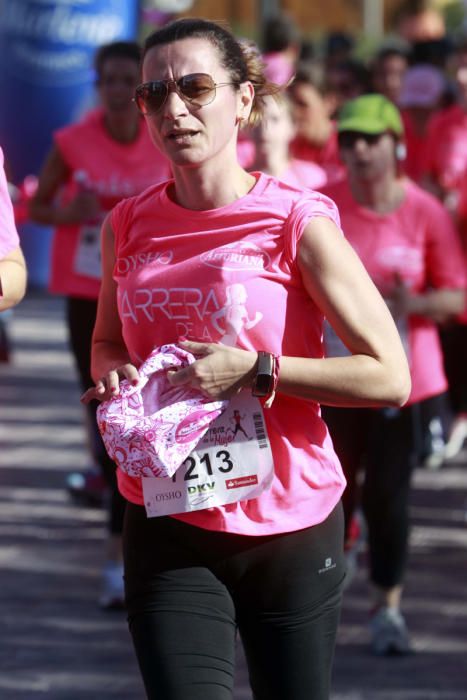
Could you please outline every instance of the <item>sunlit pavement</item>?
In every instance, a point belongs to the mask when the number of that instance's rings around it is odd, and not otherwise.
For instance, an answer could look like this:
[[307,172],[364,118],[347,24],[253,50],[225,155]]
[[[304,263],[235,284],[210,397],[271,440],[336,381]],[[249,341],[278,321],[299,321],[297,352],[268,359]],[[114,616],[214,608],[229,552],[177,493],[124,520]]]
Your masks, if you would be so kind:
[[[66,474],[87,467],[79,392],[67,346],[61,300],[34,291],[15,312],[9,326],[15,347],[11,364],[0,367],[0,698],[7,700],[85,700],[143,700],[144,694],[127,632],[124,613],[103,613],[96,606],[104,531],[104,512],[72,504],[64,488]],[[368,653],[368,605],[363,552],[361,566],[346,593],[335,663],[332,700],[467,700],[467,456],[465,451],[458,460],[435,471],[417,470],[413,503],[412,557],[403,606],[417,653],[409,658],[377,659]],[[240,648],[235,700],[252,700]]]

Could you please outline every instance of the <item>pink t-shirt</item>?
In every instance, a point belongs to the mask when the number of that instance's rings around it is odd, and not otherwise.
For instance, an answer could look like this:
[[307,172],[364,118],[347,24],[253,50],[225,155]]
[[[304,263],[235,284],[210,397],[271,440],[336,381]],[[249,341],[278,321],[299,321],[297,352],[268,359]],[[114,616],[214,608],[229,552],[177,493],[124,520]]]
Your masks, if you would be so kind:
[[416,132],[409,111],[402,109],[401,114],[404,126],[404,137],[407,150],[407,155],[403,163],[404,172],[415,182],[419,183],[427,171],[428,152],[427,147],[427,142],[428,134],[421,135]]
[[282,173],[279,179],[288,184],[294,187],[300,188],[319,189],[325,186],[327,182],[327,175],[325,170],[317,164],[310,161],[305,161],[293,158],[286,171]]
[[426,147],[428,172],[447,190],[457,190],[467,170],[467,115],[459,105],[454,105],[435,114],[429,122]]
[[[430,288],[462,288],[465,284],[464,265],[459,240],[450,217],[438,200],[409,180],[405,180],[405,197],[401,205],[392,213],[381,215],[356,203],[346,181],[326,189],[326,193],[333,198],[339,208],[345,235],[358,254],[370,275],[383,296],[388,296],[393,289],[396,274],[400,276],[413,293],[421,293]],[[431,320],[418,316],[410,316],[408,327],[408,355],[412,379],[412,391],[408,403],[416,402],[445,391],[447,386],[437,327]]]
[[325,171],[328,184],[332,184],[339,181],[345,177],[345,167],[340,158],[338,143],[338,135],[335,126],[330,137],[326,143],[320,147],[314,146],[298,135],[290,145],[290,151],[293,157],[305,161],[310,161],[320,166]]
[[[137,194],[150,185],[166,180],[170,175],[170,168],[167,160],[155,147],[150,138],[145,122],[141,119],[139,134],[133,143],[121,143],[110,137],[104,126],[102,109],[97,109],[89,113],[81,122],[63,128],[54,133],[54,139],[62,157],[70,171],[70,178],[63,195],[65,202],[75,195],[77,186],[74,180],[77,171],[85,174],[87,187],[98,195],[103,217],[121,199]],[[50,290],[55,293],[94,299],[98,296],[100,285],[99,276],[77,272],[76,259],[80,242],[80,234],[84,228],[78,226],[59,226],[53,238]],[[99,219],[96,223],[99,228]]]
[[[447,190],[454,194],[455,207],[457,212],[462,218],[465,214],[465,202],[467,202],[467,114],[458,104],[434,114],[430,121],[428,138],[426,146],[428,172]],[[457,318],[462,323],[467,323],[467,310]],[[464,253],[465,266],[467,270],[467,249]]]
[[12,202],[9,195],[7,182],[4,167],[4,158],[2,149],[0,147],[0,260],[13,250],[19,246],[19,237],[15,226]]
[[[150,188],[139,196],[121,202],[113,211],[111,220],[115,234],[116,260],[114,271],[123,336],[133,362],[138,365],[156,345],[176,342],[180,336],[203,342],[219,342],[250,350],[265,349],[279,355],[322,357],[322,315],[305,290],[296,261],[296,248],[304,229],[311,217],[324,216],[338,223],[337,209],[329,199],[315,192],[297,190],[267,175],[256,173],[257,183],[248,194],[229,205],[215,210],[197,211],[181,208],[168,197],[166,184]],[[265,409],[266,422],[271,442],[275,471],[272,487],[256,499],[174,516],[199,527],[251,535],[262,535],[297,530],[323,521],[339,501],[345,481],[317,403],[279,394],[270,409]],[[129,476],[118,470],[120,491],[129,501],[143,504],[140,480]]]

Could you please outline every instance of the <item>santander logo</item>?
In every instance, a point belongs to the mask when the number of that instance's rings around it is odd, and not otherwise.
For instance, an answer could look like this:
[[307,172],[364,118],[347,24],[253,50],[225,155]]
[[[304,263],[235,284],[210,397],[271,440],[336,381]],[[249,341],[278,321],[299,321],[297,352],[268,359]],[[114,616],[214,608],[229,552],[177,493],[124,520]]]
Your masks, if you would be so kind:
[[262,270],[267,268],[271,262],[268,253],[255,244],[250,242],[236,242],[218,248],[205,253],[200,256],[201,262],[210,267],[234,271]]
[[192,413],[185,417],[179,424],[175,433],[175,441],[182,444],[193,441],[195,439],[202,436],[209,424],[219,416],[223,412],[219,409],[212,411],[207,411],[199,410]]

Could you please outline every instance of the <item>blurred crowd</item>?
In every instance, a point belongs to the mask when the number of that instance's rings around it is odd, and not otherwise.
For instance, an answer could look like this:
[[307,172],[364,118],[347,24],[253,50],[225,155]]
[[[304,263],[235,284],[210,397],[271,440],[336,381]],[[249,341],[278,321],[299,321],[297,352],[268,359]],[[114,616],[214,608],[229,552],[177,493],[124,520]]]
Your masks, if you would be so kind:
[[[349,582],[364,530],[369,554],[369,578],[373,588],[371,625],[373,652],[407,654],[412,647],[400,604],[408,556],[410,483],[415,466],[435,469],[459,454],[467,436],[467,321],[465,301],[467,190],[467,36],[447,34],[442,15],[428,3],[408,3],[396,15],[396,33],[382,42],[367,60],[359,60],[355,38],[345,33],[331,33],[320,47],[303,40],[291,17],[273,17],[265,26],[262,48],[269,78],[285,87],[282,108],[271,104],[261,125],[251,133],[253,162],[244,165],[263,169],[292,184],[312,187],[328,194],[339,206],[344,233],[354,246],[394,314],[410,360],[413,388],[407,407],[399,412],[322,408],[348,481],[344,501]],[[340,354],[334,341],[328,343],[329,354]],[[384,133],[393,138],[385,151]]]
[[[301,183],[319,190],[346,178],[346,169],[339,151],[338,127],[339,115],[348,101],[367,94],[381,94],[398,109],[403,125],[403,132],[398,140],[397,150],[400,172],[436,197],[449,213],[464,251],[466,246],[467,192],[467,34],[448,35],[441,13],[432,9],[429,3],[409,3],[396,17],[396,33],[384,39],[367,60],[356,58],[357,48],[355,39],[347,33],[330,33],[319,46],[301,37],[299,29],[290,17],[282,16],[271,19],[264,28],[262,50],[270,79],[284,86],[286,109],[282,111],[282,122],[266,119],[251,137],[254,144],[248,150],[245,135],[242,144],[245,165],[264,169],[295,184],[301,179]],[[445,456],[454,457],[459,451],[467,434],[467,406],[465,366],[465,316],[461,314],[439,325],[449,383],[449,402],[438,415],[427,420],[422,457],[432,467],[439,466]],[[283,128],[285,113],[289,114],[287,129]],[[297,173],[294,179],[290,174],[291,170]]]
[[[379,46],[368,60],[359,59],[356,39],[345,32],[331,32],[319,46],[303,36],[292,18],[283,14],[268,19],[255,51],[261,51],[268,80],[277,85],[280,99],[267,101],[263,122],[240,132],[238,158],[245,169],[268,172],[294,187],[315,189],[331,196],[340,208],[344,231],[369,267],[373,264],[365,249],[379,250],[382,256],[375,277],[391,268],[391,291],[378,284],[389,305],[399,311],[401,335],[410,333],[403,325],[410,318],[412,339],[407,340],[417,392],[410,415],[387,412],[370,413],[343,416],[342,409],[328,412],[327,418],[349,482],[346,517],[348,564],[367,527],[376,563],[371,575],[378,591],[374,604],[387,615],[374,621],[376,653],[406,653],[411,649],[404,620],[399,614],[408,532],[407,515],[411,473],[415,465],[436,468],[457,456],[467,437],[467,315],[464,298],[467,236],[467,36],[450,37],[441,16],[423,3],[411,3],[397,18],[397,32]],[[103,215],[121,198],[145,189],[146,183],[169,176],[169,164],[155,158],[144,131],[146,125],[131,101],[138,80],[138,46],[122,43],[98,53],[96,66],[99,104],[84,120],[57,133],[43,171],[9,187],[18,226],[29,218],[57,229],[51,283],[53,292],[66,296],[70,341],[84,389],[91,383],[88,360],[99,286],[99,272],[92,270],[92,251]],[[73,475],[69,490],[92,500],[110,502],[109,541],[101,602],[104,608],[118,606],[122,601],[120,543],[122,508],[109,461],[102,448],[91,411],[88,420],[91,470],[86,475]],[[390,474],[400,474],[396,488],[372,475],[370,488],[359,493],[358,471],[374,457],[377,472],[384,457]],[[356,449],[357,429],[352,430],[353,446],[348,445],[348,425],[365,426]],[[105,169],[114,189],[93,190],[93,180],[105,182]],[[8,337],[4,331],[0,359],[8,360]],[[376,433],[380,441],[378,450],[365,442]],[[379,516],[390,529],[389,536],[377,521]],[[391,636],[391,625],[401,633],[396,641]],[[392,247],[380,243],[393,237]],[[404,236],[412,247],[401,245]],[[100,128],[102,114],[107,131]]]

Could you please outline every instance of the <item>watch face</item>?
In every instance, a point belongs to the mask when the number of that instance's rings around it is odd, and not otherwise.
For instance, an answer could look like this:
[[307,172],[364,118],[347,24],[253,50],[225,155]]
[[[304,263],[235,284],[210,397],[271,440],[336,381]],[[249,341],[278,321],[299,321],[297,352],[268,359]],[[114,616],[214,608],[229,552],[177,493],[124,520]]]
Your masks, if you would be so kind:
[[254,387],[252,393],[255,396],[266,396],[270,391],[272,375],[268,374],[257,374],[256,377]]
[[271,392],[273,381],[273,371],[274,367],[273,360],[273,356],[269,353],[262,351],[258,351],[258,368],[253,387],[252,394],[255,396],[266,396]]

